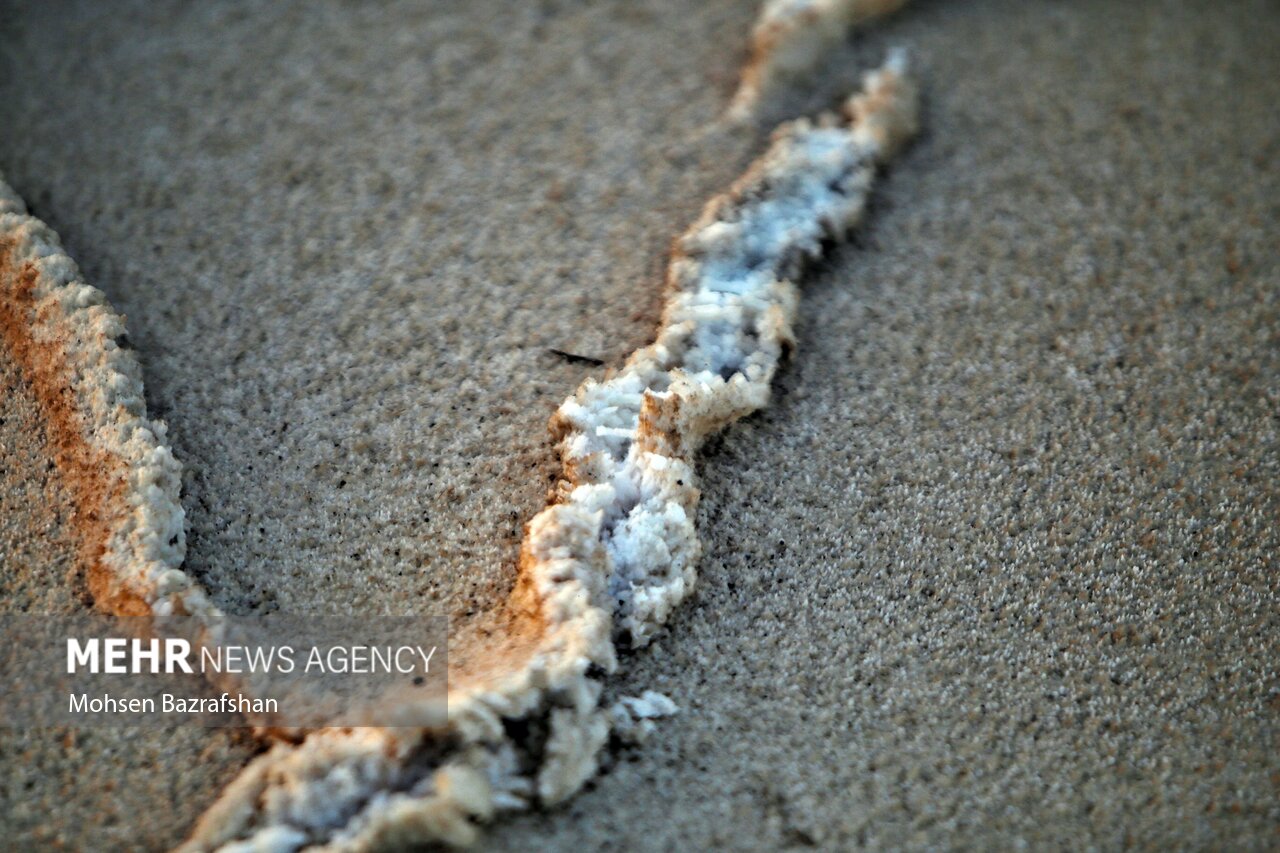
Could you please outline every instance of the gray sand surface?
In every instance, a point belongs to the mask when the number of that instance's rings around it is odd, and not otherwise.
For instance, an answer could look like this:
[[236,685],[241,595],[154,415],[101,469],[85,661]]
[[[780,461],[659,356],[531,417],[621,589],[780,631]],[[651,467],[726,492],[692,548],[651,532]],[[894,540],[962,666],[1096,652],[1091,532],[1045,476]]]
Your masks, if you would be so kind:
[[0,599],[0,612],[30,611],[60,614],[74,611],[85,604],[76,577],[79,564],[77,550],[79,543],[69,519],[76,512],[70,490],[54,465],[42,411],[23,372],[6,347],[0,345],[0,477],[5,487],[0,492],[0,588],[5,593]]
[[[650,649],[627,657],[614,693],[660,688],[683,708],[646,747],[611,749],[606,774],[564,808],[504,822],[487,836],[492,849],[666,849],[961,845],[1267,847],[1280,843],[1280,594],[1277,589],[1280,363],[1280,179],[1280,11],[1270,2],[920,2],[834,57],[820,85],[778,107],[779,115],[830,103],[892,42],[909,45],[924,66],[925,135],[891,168],[865,230],[806,283],[796,356],[770,409],[732,428],[705,454],[701,590]],[[761,148],[761,133],[706,128],[730,93],[755,4],[715,2],[680,10],[623,1],[581,10],[554,4],[302,5],[6,4],[0,40],[0,168],[123,313],[144,364],[149,399],[187,470],[188,567],[229,610],[447,605],[460,636],[497,628],[523,521],[540,507],[554,466],[544,420],[590,369],[546,354],[550,346],[616,362],[653,333],[666,242]],[[6,765],[50,768],[6,789],[5,829],[31,844],[31,803],[69,847],[90,847],[104,810],[127,815],[111,837],[150,847],[177,839],[248,752],[221,734],[154,731],[95,735],[92,748],[63,747],[63,734],[27,733],[28,758],[2,740]],[[37,457],[3,471],[6,491],[31,489]],[[57,577],[72,545],[51,540],[42,557]],[[113,792],[76,777],[119,779]]]

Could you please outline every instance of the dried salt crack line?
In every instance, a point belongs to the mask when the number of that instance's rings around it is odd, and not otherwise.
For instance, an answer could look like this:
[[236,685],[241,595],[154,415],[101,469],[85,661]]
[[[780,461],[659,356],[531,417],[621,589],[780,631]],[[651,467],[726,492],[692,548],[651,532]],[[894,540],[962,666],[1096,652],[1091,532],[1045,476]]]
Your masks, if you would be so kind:
[[[201,587],[180,568],[185,556],[184,512],[179,499],[182,469],[167,444],[167,425],[147,418],[141,367],[127,343],[125,322],[100,290],[88,285],[50,227],[27,213],[24,203],[0,175],[0,340],[17,361],[44,411],[53,461],[74,495],[77,511],[70,520],[80,542],[81,581],[98,609],[123,617],[147,617],[159,633],[187,638],[197,647],[223,645],[233,628]],[[221,689],[252,691],[258,680],[227,674],[210,679]]]
[[[712,200],[696,223],[678,240],[668,275],[668,300],[656,342],[634,353],[622,369],[603,381],[588,380],[551,420],[565,469],[555,502],[530,521],[521,556],[521,578],[540,609],[543,631],[531,661],[480,691],[450,693],[449,732],[396,729],[319,730],[297,745],[281,744],[251,764],[198,825],[186,850],[261,851],[386,849],[433,840],[465,845],[476,838],[475,822],[536,802],[555,803],[577,791],[594,772],[612,723],[623,738],[643,737],[650,718],[673,712],[671,701],[652,693],[600,709],[601,684],[588,670],[615,670],[613,629],[644,645],[693,587],[700,548],[693,523],[698,499],[693,459],[703,439],[728,423],[766,404],[780,358],[788,345],[799,292],[794,282],[805,262],[821,255],[824,239],[839,238],[860,220],[875,172],[916,130],[916,96],[902,52],[894,52],[882,68],[866,75],[863,92],[846,102],[843,115],[788,123],[775,132],[770,148],[727,193]],[[529,733],[517,739],[503,723],[526,719]]]
[[21,366],[47,415],[54,459],[75,495],[78,511],[73,521],[83,542],[84,581],[101,609],[123,616],[193,614],[201,634],[218,629],[220,618],[201,590],[179,568],[185,555],[184,514],[178,498],[182,471],[166,444],[166,426],[147,419],[140,365],[125,341],[125,319],[113,310],[102,291],[88,285],[49,227],[26,213],[25,205],[0,175],[0,337]]
[[766,0],[752,32],[750,59],[743,70],[741,82],[727,112],[729,119],[740,121],[750,118],[763,98],[782,81],[801,77],[812,71],[829,49],[843,39],[854,28],[894,12],[905,4],[906,0]]

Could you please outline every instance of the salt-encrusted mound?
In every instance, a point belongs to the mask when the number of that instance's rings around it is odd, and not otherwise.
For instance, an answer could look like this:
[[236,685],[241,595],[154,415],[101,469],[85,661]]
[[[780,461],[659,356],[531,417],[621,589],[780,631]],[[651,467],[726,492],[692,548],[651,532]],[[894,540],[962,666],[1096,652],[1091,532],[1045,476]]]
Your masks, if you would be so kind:
[[427,840],[464,845],[476,836],[476,824],[503,810],[562,801],[591,777],[612,724],[626,740],[644,736],[647,719],[674,711],[670,701],[654,693],[600,708],[601,684],[590,672],[615,669],[614,631],[643,645],[693,587],[700,547],[693,524],[699,495],[693,464],[700,442],[725,424],[764,405],[783,350],[792,342],[791,325],[798,295],[794,281],[802,266],[859,221],[877,164],[884,162],[916,129],[916,98],[900,53],[865,79],[865,92],[848,100],[843,115],[791,122],[776,131],[770,148],[727,193],[710,201],[699,220],[678,240],[668,275],[668,300],[657,339],[602,382],[588,380],[551,420],[565,470],[554,503],[528,523],[513,608],[527,614],[526,654],[505,656],[511,667],[450,688],[448,731],[396,728],[317,731],[298,744],[280,744],[254,762],[202,819],[185,850],[392,849]]
[[[102,292],[84,282],[75,263],[65,254],[54,231],[26,212],[24,203],[0,176],[0,336],[31,386],[46,420],[57,466],[75,499],[76,513],[72,520],[80,546],[76,581],[100,610],[124,617],[147,617],[164,634],[184,637],[199,645],[216,645],[225,638],[226,618],[180,567],[185,555],[184,513],[179,500],[181,467],[167,446],[165,423],[147,419],[140,366],[128,345],[124,318],[114,311]],[[225,689],[246,686],[230,675],[214,680]]]
[[786,80],[798,78],[813,70],[830,48],[844,38],[853,28],[896,11],[907,0],[766,0],[752,33],[750,58],[743,71],[739,88],[730,104],[729,117],[739,120],[748,119],[773,87]]
[[72,490],[78,510],[73,520],[80,542],[83,580],[98,607],[120,615],[146,615],[167,600],[192,596],[192,606],[200,607],[202,596],[179,569],[185,550],[182,509],[179,503],[180,467],[165,444],[165,424],[147,420],[139,365],[127,345],[124,319],[113,311],[102,292],[84,283],[74,262],[63,251],[54,232],[26,212],[24,204],[0,176],[0,337],[20,366],[39,401],[48,425],[56,464]]

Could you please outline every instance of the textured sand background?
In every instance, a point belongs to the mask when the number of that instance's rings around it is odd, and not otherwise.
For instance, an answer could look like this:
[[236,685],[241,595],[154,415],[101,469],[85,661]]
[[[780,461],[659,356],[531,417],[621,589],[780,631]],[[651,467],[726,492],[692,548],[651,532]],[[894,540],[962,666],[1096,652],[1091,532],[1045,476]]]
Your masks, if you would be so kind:
[[[1280,368],[1280,50],[1280,11],[1274,3],[920,3],[835,56],[814,92],[792,94],[777,115],[829,104],[892,42],[914,49],[926,88],[925,133],[883,184],[866,230],[809,281],[801,311],[799,356],[781,378],[774,407],[733,428],[705,454],[702,589],[651,649],[627,658],[619,690],[665,690],[684,710],[643,750],[612,750],[607,773],[563,810],[511,820],[487,836],[495,850],[537,845],[559,849],[981,844],[1263,846],[1280,844],[1280,594],[1277,589]],[[186,478],[190,570],[228,610],[447,605],[461,637],[497,630],[523,522],[540,507],[554,466],[544,420],[589,368],[547,355],[550,346],[617,362],[653,334],[665,245],[762,145],[758,131],[704,130],[726,103],[756,9],[751,2],[661,5],[620,1],[582,9],[562,4],[2,4],[0,35],[0,168],[128,319],[154,414],[167,420]],[[174,843],[253,749],[226,732],[61,730],[0,735],[5,833],[27,845],[54,838],[75,849]],[[75,545],[58,539],[59,486],[44,468],[19,379],[3,364],[4,606],[75,606],[37,581],[61,582]]]

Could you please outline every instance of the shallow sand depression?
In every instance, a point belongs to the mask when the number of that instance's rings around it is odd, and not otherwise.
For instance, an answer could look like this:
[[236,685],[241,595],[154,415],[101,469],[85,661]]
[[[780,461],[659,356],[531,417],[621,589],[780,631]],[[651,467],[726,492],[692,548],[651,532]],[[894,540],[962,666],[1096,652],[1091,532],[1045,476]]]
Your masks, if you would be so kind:
[[[498,826],[490,845],[627,846],[921,845],[1002,839],[1266,844],[1275,821],[1276,290],[1276,23],[1264,5],[918,3],[833,58],[830,81],[777,107],[793,114],[831,103],[887,43],[906,43],[924,63],[926,132],[884,185],[861,245],[841,251],[801,299],[800,351],[772,409],[735,428],[706,455],[701,593],[655,643],[626,662],[623,689],[661,688],[684,708],[643,751],[618,750],[610,773],[565,809]],[[502,632],[522,525],[542,506],[556,466],[544,421],[592,368],[547,354],[551,347],[615,363],[653,335],[666,245],[761,147],[756,131],[703,130],[725,108],[756,8],[723,2],[680,11],[625,3],[582,11],[451,5],[431,9],[246,6],[201,10],[29,7],[0,35],[0,169],[129,320],[153,415],[165,419],[185,476],[189,570],[226,610],[443,606],[461,639]],[[29,732],[2,756],[44,769],[6,782],[10,801],[47,804],[13,826],[76,847],[176,843],[246,755],[213,732],[199,761],[153,731],[80,740]],[[137,756],[149,755],[192,796],[159,801]],[[36,480],[6,455],[6,496]],[[74,780],[107,769],[115,791]]]

